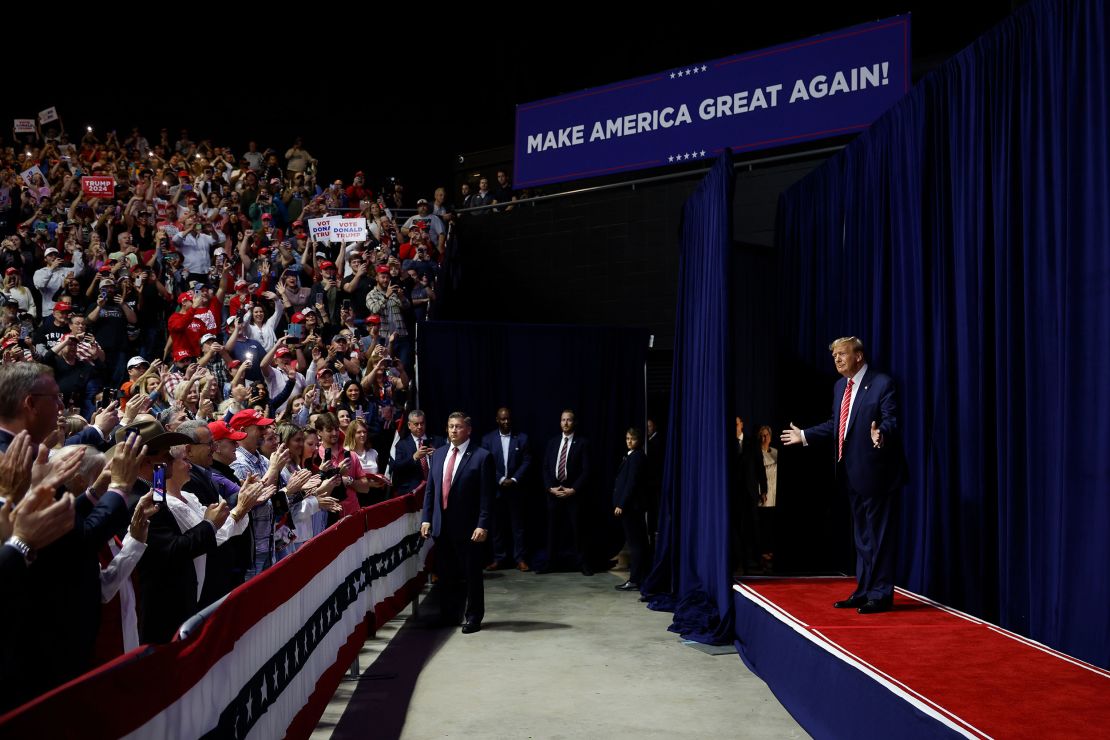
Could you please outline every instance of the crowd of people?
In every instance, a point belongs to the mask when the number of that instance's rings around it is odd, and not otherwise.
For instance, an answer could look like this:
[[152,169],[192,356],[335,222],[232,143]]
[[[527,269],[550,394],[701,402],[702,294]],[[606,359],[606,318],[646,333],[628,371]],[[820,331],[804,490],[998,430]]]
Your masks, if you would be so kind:
[[[298,139],[283,155],[250,142],[240,156],[207,140],[194,143],[184,129],[174,141],[166,128],[152,141],[136,128],[127,135],[86,133],[76,142],[58,124],[0,148],[0,592],[6,597],[0,620],[11,638],[0,643],[0,711],[10,708],[142,643],[169,641],[183,621],[291,553],[338,518],[405,490],[405,464],[386,475],[388,458],[413,402],[414,325],[436,315],[436,282],[457,221],[444,187],[407,209],[403,185],[392,180],[375,192],[361,171],[344,181],[318,182],[318,163]],[[308,219],[332,214],[367,218],[367,240],[340,243],[310,238]],[[84,177],[108,178],[113,187],[86,195]],[[487,184],[478,184],[479,205],[487,202]]]

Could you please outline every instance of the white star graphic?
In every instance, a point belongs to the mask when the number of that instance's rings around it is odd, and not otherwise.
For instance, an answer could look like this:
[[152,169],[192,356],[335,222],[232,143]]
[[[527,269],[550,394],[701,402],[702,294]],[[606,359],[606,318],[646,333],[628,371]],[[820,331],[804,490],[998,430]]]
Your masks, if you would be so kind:
[[689,69],[687,69],[686,72],[687,75],[691,75],[692,73],[693,72]]
[[700,70],[699,69],[696,65],[693,69],[693,73],[696,74],[698,74]]
[[668,157],[668,161],[672,163],[673,163],[674,159],[674,157],[673,155]]
[[705,150],[701,150],[700,154],[703,158],[706,154],[706,152]]
[[261,683],[261,698],[260,703],[264,705],[267,701],[267,682],[264,677]]
[[285,663],[285,672],[287,676],[291,675],[291,664],[290,660],[288,656],[286,656]]
[[248,699],[246,706],[246,713],[248,722],[251,718],[252,712],[253,698],[252,694]]
[[701,68],[702,73],[707,71],[707,68],[704,64]]
[[689,158],[689,154],[688,153],[684,153],[682,157],[684,160]]
[[673,71],[671,74],[670,72],[670,79],[675,79],[676,75]]

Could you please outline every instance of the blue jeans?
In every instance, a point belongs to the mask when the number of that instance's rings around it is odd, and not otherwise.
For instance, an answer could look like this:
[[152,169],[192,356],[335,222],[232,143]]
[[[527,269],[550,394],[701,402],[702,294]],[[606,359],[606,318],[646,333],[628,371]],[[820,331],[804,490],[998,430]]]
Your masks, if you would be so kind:
[[273,565],[273,552],[268,552],[262,553],[256,552],[253,565],[246,573],[244,581],[248,581]]

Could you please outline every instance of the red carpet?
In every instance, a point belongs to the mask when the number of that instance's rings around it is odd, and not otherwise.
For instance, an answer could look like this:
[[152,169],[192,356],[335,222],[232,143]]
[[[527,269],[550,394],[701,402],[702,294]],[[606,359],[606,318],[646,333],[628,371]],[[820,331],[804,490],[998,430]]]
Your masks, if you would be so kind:
[[897,591],[892,612],[874,615],[858,615],[854,609],[832,609],[832,603],[851,594],[855,581],[845,578],[745,579],[735,590],[842,660],[851,662],[881,683],[962,734],[974,737],[1110,737],[1110,673],[990,624],[948,608],[907,591]]

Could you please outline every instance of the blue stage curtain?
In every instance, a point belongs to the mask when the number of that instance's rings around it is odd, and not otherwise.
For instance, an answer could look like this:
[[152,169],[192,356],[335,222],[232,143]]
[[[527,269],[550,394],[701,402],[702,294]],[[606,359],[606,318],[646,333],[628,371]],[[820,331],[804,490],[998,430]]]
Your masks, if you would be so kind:
[[726,151],[684,205],[670,411],[660,519],[660,537],[655,566],[642,590],[649,594],[665,594],[651,604],[652,608],[674,609],[674,622],[670,629],[698,642],[717,644],[731,643],[733,623],[729,547],[729,485],[733,413],[730,339],[731,215],[733,175],[731,154]]
[[[858,334],[868,344],[873,363],[898,378],[911,479],[902,496],[900,583],[1104,667],[1110,665],[1110,455],[1110,131],[1109,18],[1102,0],[1040,0],[1030,3],[926,78],[854,143],[785,194],[780,204],[785,356],[800,365],[832,371],[826,344],[837,335]],[[801,424],[828,417],[827,405],[794,420]],[[801,414],[784,396],[782,411]]]

